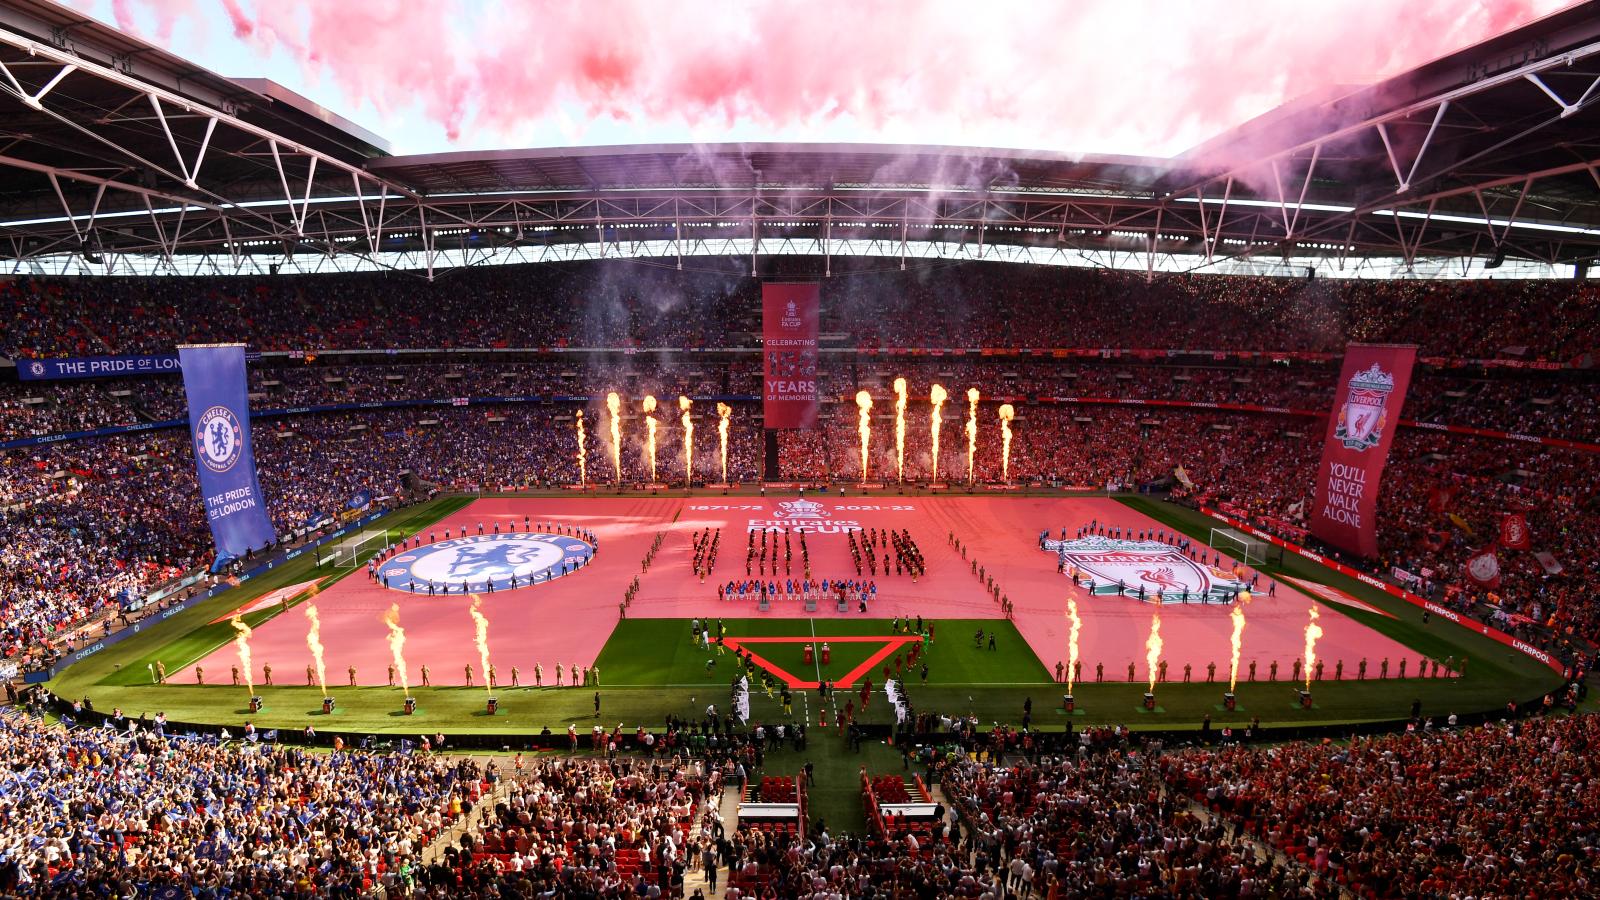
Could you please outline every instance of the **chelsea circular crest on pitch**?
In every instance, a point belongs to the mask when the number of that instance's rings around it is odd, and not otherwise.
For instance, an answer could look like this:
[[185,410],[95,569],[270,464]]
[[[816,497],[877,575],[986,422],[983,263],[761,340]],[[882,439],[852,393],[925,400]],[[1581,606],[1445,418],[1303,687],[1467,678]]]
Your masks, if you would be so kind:
[[513,532],[444,540],[401,553],[384,562],[378,571],[382,583],[389,588],[420,594],[429,594],[431,586],[435,594],[499,591],[532,586],[578,571],[595,554],[593,545],[579,538],[542,532]]

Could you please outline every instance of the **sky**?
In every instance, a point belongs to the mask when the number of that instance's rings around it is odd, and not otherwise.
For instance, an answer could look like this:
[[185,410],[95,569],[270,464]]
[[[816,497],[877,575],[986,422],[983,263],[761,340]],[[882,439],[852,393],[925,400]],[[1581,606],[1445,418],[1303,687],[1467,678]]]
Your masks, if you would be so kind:
[[71,6],[227,77],[268,77],[390,141],[397,154],[509,148],[741,141],[880,142],[1172,156],[1296,97],[1385,78],[1572,4],[1572,0],[982,0],[566,0],[66,0]]

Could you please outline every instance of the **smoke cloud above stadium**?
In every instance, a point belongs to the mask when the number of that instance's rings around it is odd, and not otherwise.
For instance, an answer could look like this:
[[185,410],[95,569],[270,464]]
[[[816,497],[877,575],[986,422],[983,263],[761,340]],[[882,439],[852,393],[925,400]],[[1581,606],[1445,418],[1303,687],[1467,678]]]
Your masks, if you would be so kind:
[[1072,3],[816,0],[812,2],[677,0],[669,4],[637,0],[476,2],[469,0],[324,0],[72,0],[73,5],[228,76],[267,75],[393,139],[399,152],[579,144],[788,140],[863,141],[1173,155],[1288,100],[1337,85],[1371,83],[1570,5],[1570,0],[1324,0],[1207,0],[1183,4],[1144,0],[1081,0]]

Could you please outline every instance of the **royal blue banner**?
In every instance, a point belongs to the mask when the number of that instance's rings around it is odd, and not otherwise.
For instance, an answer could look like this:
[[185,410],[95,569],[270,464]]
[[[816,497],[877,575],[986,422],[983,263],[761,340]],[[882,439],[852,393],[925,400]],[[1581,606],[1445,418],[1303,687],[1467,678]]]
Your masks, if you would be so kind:
[[214,538],[218,559],[237,558],[275,542],[276,537],[259,484],[252,448],[244,345],[180,347],[180,355],[189,415],[189,425],[204,509]]
[[177,374],[180,369],[179,357],[174,354],[162,354],[30,359],[16,359],[19,378],[23,380],[50,380],[166,374]]

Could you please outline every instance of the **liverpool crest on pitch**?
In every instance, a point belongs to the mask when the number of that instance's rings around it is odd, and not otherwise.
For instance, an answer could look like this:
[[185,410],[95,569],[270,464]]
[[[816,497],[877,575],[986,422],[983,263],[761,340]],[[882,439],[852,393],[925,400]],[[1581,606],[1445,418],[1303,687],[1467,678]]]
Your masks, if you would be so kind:
[[1065,565],[1076,569],[1095,583],[1091,591],[1096,594],[1116,594],[1120,583],[1125,595],[1138,596],[1142,587],[1147,600],[1160,598],[1168,602],[1228,602],[1247,587],[1234,573],[1194,561],[1174,547],[1159,541],[1122,540],[1091,536],[1072,540],[1045,540],[1044,549],[1057,553]]

